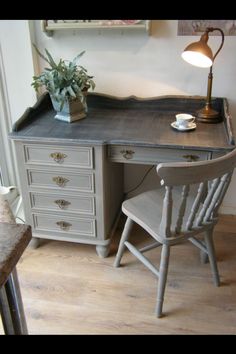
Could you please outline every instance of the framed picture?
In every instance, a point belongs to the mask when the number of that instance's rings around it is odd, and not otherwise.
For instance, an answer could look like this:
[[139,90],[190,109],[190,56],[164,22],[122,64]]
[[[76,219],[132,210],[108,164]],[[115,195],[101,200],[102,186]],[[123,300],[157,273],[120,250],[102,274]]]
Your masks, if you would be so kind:
[[[178,23],[178,35],[182,36],[186,35],[190,36],[191,35],[201,35],[205,30],[208,27],[220,28],[224,33],[224,35],[228,36],[232,36],[236,35],[236,20],[179,20]],[[216,32],[215,32],[213,33],[209,33],[209,35],[221,35]]]

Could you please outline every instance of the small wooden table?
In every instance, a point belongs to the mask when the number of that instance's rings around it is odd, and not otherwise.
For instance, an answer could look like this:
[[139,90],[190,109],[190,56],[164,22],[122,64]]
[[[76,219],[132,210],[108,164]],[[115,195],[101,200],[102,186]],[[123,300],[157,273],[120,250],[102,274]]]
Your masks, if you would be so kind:
[[28,334],[24,311],[16,268],[16,265],[32,237],[31,228],[29,225],[18,224],[0,223],[0,310],[5,334]]

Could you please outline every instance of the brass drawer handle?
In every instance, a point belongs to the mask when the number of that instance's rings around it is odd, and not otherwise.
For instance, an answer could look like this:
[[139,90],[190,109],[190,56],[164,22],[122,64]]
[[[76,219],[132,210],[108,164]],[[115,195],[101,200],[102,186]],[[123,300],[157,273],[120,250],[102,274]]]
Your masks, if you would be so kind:
[[62,229],[64,231],[70,230],[68,229],[73,225],[69,223],[64,221],[59,221],[55,223],[61,228],[59,229]]
[[63,153],[57,152],[53,152],[55,153],[51,153],[50,155],[51,159],[52,157],[54,161],[58,163],[63,163],[65,158],[67,157],[67,155]]
[[190,155],[192,154],[188,155],[183,155],[182,157],[188,160],[186,161],[188,162],[192,162],[197,161],[200,157],[196,155]]
[[72,204],[68,201],[64,200],[56,200],[53,202],[57,204],[59,208],[64,209],[69,205]]
[[69,180],[63,177],[58,176],[56,177],[51,178],[53,179],[53,180],[58,186],[62,187],[66,186],[65,185]]
[[131,150],[121,150],[120,152],[123,156],[124,158],[128,159],[132,159],[133,157],[133,155],[135,152]]

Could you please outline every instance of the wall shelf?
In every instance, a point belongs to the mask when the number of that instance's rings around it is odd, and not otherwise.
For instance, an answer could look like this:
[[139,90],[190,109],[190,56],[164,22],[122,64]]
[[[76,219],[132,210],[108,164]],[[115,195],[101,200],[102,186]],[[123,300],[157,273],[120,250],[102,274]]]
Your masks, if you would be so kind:
[[150,36],[151,26],[151,21],[149,20],[91,20],[42,20],[41,23],[42,31],[48,36],[53,36],[54,31],[59,30],[75,30],[79,29],[83,30],[94,29],[115,29],[124,30],[128,29],[133,30],[145,30]]

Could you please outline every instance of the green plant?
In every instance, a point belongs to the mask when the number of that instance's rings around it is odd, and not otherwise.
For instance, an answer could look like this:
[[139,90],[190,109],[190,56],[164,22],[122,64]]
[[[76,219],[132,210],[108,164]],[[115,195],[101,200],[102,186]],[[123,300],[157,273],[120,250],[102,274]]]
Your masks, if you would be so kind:
[[84,95],[90,87],[93,89],[95,88],[95,84],[93,80],[93,76],[88,75],[86,69],[82,66],[77,64],[78,60],[85,52],[84,50],[74,58],[73,61],[64,60],[60,59],[59,64],[56,63],[47,49],[45,50],[47,57],[42,54],[37,47],[33,44],[35,49],[41,58],[45,60],[50,66],[49,68],[45,68],[43,72],[38,76],[33,76],[33,80],[32,85],[37,93],[40,86],[41,87],[45,87],[53,99],[54,99],[60,103],[60,109],[61,111],[66,101],[73,100],[79,98],[83,101],[84,99]]

